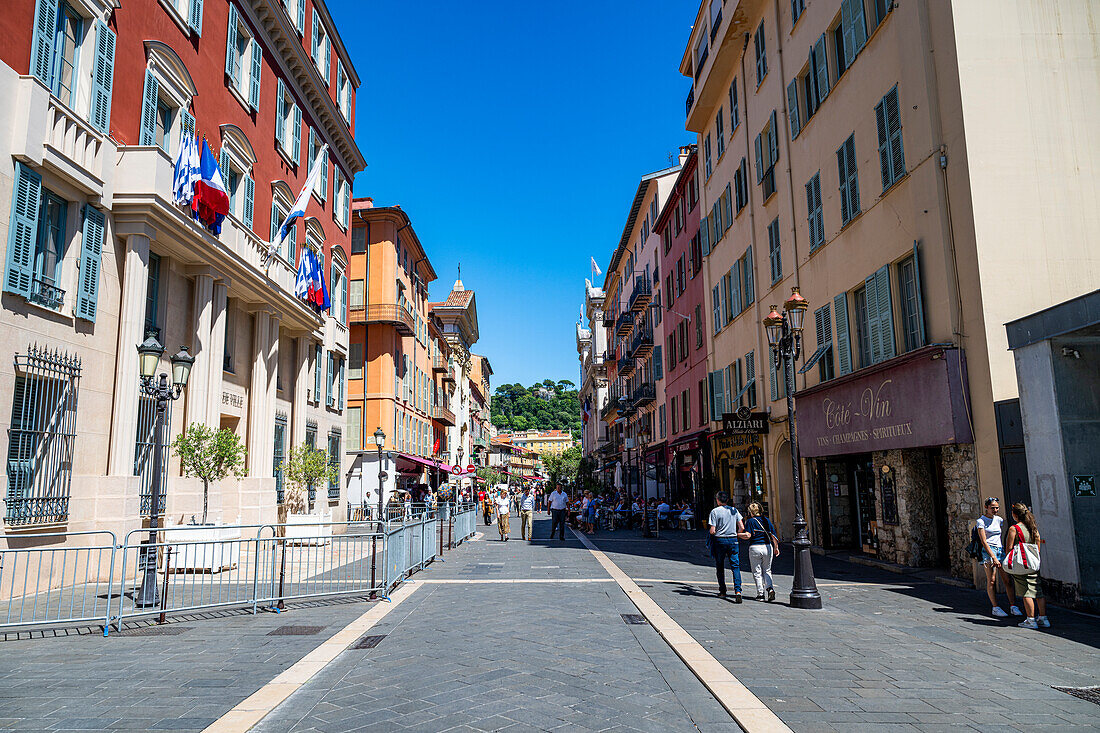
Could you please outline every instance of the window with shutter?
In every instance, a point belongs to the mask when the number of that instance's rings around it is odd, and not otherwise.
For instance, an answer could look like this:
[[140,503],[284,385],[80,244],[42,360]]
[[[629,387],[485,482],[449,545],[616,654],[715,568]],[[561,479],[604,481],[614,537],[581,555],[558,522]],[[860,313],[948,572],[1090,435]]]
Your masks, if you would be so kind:
[[846,224],[860,212],[858,177],[853,133],[837,151],[839,185],[841,204],[842,223]]
[[798,80],[794,79],[787,85],[787,94],[788,114],[790,126],[791,138],[794,139],[798,136],[800,129],[799,107],[798,100]]
[[84,223],[82,243],[81,265],[75,314],[79,318],[94,322],[96,318],[97,306],[98,280],[105,235],[105,218],[104,213],[87,204],[84,208]]
[[731,285],[730,288],[731,295],[730,299],[731,303],[731,319],[737,316],[743,311],[742,298],[742,290],[741,261],[739,258],[734,264],[730,271],[729,276]]
[[731,137],[739,125],[739,104],[736,76],[731,83],[729,89],[730,119]]
[[914,242],[913,255],[898,264],[899,297],[902,310],[901,317],[903,332],[903,343],[906,351],[910,351],[926,344],[920,272],[920,262],[918,246]]
[[711,147],[711,136],[709,131],[704,139],[705,176],[708,180],[712,172]]
[[779,386],[777,376],[777,371],[774,356],[769,356],[769,374],[770,396],[771,401],[775,401],[779,399]]
[[827,59],[827,48],[826,35],[822,34],[815,43],[812,52],[811,74],[813,75],[813,88],[816,95],[814,107],[819,106],[828,97],[830,86]]
[[157,118],[159,95],[159,82],[150,70],[145,70],[140,136],[140,144],[144,146],[156,145]]
[[4,290],[28,298],[31,291],[35,250],[38,236],[39,214],[42,190],[41,176],[22,162],[16,161],[7,251],[4,282]]
[[836,323],[836,337],[837,365],[840,375],[844,375],[852,371],[851,351],[848,316],[847,299],[846,293],[842,293],[834,297],[833,304],[833,311]]
[[57,25],[57,13],[58,5],[56,0],[36,0],[30,64],[31,73],[48,86],[51,85],[54,62],[54,50]]
[[750,244],[743,258],[744,295],[746,307],[755,301],[754,280],[754,263],[752,253],[752,247]]
[[718,285],[712,288],[712,311],[713,327],[714,333],[718,333],[722,329],[721,314],[721,299]]
[[767,73],[768,69],[766,55],[764,28],[764,24],[762,21],[755,33],[754,40],[757,82],[757,86],[759,87]]
[[904,156],[902,144],[900,114],[896,85],[882,99],[875,108],[879,147],[881,173],[884,192],[905,174]]
[[781,246],[780,241],[778,216],[768,226],[769,255],[771,276],[773,284],[779,280],[782,276]]
[[820,175],[818,171],[806,185],[806,190],[808,214],[808,225],[810,246],[811,252],[824,243],[823,218],[820,185]]
[[113,70],[115,55],[116,35],[100,19],[95,23],[96,37],[93,66],[89,121],[93,127],[102,133],[109,134],[113,82]]

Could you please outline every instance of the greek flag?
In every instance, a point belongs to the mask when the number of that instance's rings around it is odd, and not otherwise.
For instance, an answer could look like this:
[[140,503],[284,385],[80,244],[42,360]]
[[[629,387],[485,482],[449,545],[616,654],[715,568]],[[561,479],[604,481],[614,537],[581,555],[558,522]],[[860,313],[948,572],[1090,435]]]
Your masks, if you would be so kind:
[[190,206],[195,195],[195,185],[201,178],[200,157],[196,138],[182,139],[175,162],[173,182],[173,191],[174,199],[177,204]]
[[315,186],[322,172],[322,168],[326,160],[327,144],[324,144],[318,153],[312,164],[305,184],[298,197],[272,242],[270,242],[265,256],[265,262],[281,245],[296,220],[304,216],[311,192]]

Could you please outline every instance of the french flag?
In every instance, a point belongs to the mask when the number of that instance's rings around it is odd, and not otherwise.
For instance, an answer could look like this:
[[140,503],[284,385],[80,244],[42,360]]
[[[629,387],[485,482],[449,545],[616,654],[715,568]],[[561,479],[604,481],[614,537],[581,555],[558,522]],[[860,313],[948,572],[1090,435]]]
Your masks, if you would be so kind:
[[194,197],[191,203],[194,218],[201,222],[215,235],[220,235],[222,222],[229,211],[229,197],[217,163],[205,139],[204,138],[199,161],[199,178],[194,185]]
[[331,305],[322,267],[313,251],[308,248],[302,248],[300,256],[294,292],[296,296],[305,300],[311,304],[319,311],[324,311],[329,309]]

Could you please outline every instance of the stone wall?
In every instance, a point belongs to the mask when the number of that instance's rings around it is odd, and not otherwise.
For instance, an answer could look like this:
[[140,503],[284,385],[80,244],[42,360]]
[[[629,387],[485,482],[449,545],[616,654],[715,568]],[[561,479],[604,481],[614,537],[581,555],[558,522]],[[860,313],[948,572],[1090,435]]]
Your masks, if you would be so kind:
[[[930,567],[938,563],[936,525],[933,517],[934,507],[933,493],[935,482],[928,452],[922,449],[877,451],[873,455],[876,480],[876,511],[878,524],[879,556],[882,560],[910,567]],[[888,466],[894,470],[899,523],[895,525],[885,524],[882,502],[882,466]]]
[[942,446],[941,451],[948,531],[949,567],[951,576],[970,580],[973,576],[971,558],[965,553],[965,548],[970,541],[970,531],[972,524],[982,512],[981,497],[978,488],[974,444]]

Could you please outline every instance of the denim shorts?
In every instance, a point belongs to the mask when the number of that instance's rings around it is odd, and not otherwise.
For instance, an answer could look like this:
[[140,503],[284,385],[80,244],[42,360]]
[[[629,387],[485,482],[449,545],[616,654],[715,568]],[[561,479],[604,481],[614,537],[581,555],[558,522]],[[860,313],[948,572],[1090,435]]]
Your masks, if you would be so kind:
[[[999,562],[1003,562],[1005,555],[1003,547],[991,546],[993,552],[996,560]],[[992,559],[983,546],[982,553],[982,564],[984,565],[991,564]]]

